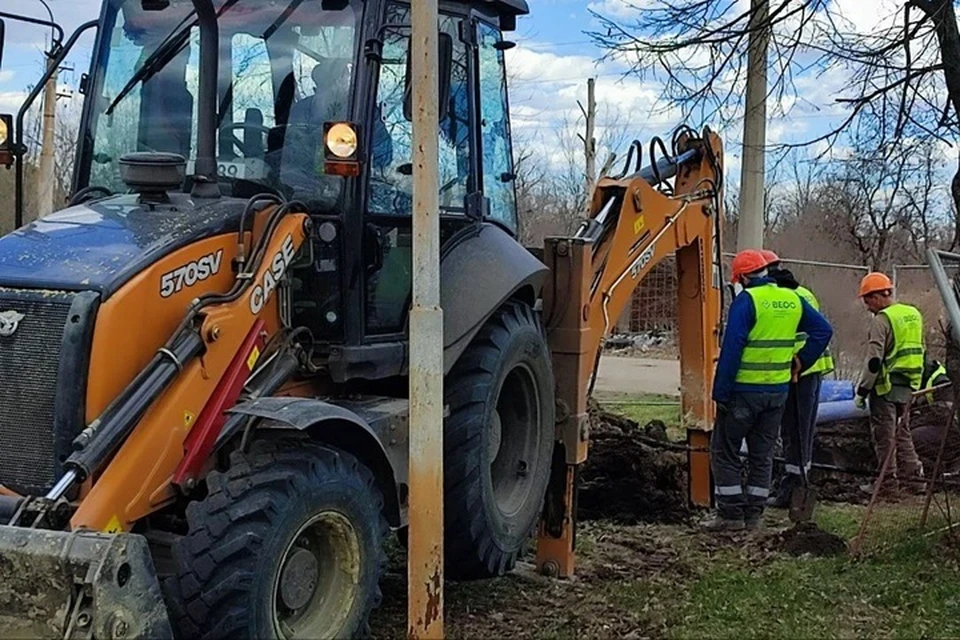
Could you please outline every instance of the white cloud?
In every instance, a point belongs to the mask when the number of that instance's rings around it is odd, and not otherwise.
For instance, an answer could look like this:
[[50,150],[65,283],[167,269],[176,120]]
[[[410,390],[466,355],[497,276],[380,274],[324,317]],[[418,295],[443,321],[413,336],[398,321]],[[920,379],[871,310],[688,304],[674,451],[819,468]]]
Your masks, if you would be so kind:
[[639,11],[647,10],[659,4],[659,0],[596,0],[588,3],[587,8],[603,16],[614,19],[626,19],[635,18]]
[[864,34],[870,34],[882,27],[888,26],[901,15],[904,3],[902,0],[833,0],[828,9],[835,15],[839,14],[848,21],[857,33]]
[[15,112],[20,108],[27,96],[27,92],[11,91],[0,92],[0,113],[11,113]]

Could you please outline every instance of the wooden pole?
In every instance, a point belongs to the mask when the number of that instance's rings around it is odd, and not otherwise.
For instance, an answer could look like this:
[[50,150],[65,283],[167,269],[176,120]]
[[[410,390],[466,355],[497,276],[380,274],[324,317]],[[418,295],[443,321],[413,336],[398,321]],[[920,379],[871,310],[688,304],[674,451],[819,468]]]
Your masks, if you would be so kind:
[[767,55],[769,39],[769,0],[752,0],[749,26],[746,99],[743,134],[743,147],[737,245],[738,250],[763,248],[764,208],[767,77]]
[[[42,218],[51,214],[54,208],[55,176],[55,138],[57,91],[57,72],[55,71],[46,84],[44,88],[41,147],[39,170],[37,185],[37,201],[36,218]],[[55,63],[55,58],[51,55],[48,60],[48,68]]]

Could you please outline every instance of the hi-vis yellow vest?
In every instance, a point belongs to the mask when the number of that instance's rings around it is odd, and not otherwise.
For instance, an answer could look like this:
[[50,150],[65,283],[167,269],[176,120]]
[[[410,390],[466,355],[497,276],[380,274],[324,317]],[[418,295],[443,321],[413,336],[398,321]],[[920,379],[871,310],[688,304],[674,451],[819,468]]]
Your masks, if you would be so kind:
[[735,378],[736,382],[744,384],[769,385],[785,384],[790,382],[797,330],[802,316],[802,306],[798,294],[788,289],[782,289],[771,283],[745,289],[744,293],[751,296],[755,309],[756,321],[748,336],[747,344],[744,349],[739,370]]
[[[817,373],[824,374],[834,371],[835,367],[833,359],[828,347],[814,364],[809,368],[800,374],[801,377],[811,374]],[[812,307],[819,312],[820,308],[819,302],[813,293],[807,288],[801,286],[796,289],[796,293],[808,303]],[[799,353],[805,344],[807,337],[805,333],[799,332],[797,336],[796,353]]]
[[923,322],[921,313],[914,307],[899,302],[880,311],[890,322],[893,333],[893,347],[890,353],[885,356],[880,375],[875,386],[875,392],[881,396],[888,394],[892,387],[890,376],[895,373],[907,379],[912,390],[919,390],[921,386],[924,361]]

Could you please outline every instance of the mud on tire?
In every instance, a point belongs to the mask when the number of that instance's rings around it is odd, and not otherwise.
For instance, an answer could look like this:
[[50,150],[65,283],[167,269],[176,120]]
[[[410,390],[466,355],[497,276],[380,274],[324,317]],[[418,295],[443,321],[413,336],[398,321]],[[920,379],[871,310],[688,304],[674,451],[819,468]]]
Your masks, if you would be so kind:
[[189,533],[172,547],[176,574],[165,581],[164,589],[177,635],[181,638],[223,638],[350,637],[367,634],[368,615],[381,601],[379,581],[387,563],[382,543],[389,529],[382,515],[383,500],[371,472],[350,454],[299,438],[256,440],[248,453],[233,452],[227,472],[214,471],[207,477],[208,496],[187,506]]
[[538,316],[528,305],[510,301],[485,324],[448,375],[445,385],[445,398],[451,412],[445,423],[445,568],[449,577],[466,579],[496,576],[512,569],[540,516],[549,479],[555,430],[554,385],[549,351]]

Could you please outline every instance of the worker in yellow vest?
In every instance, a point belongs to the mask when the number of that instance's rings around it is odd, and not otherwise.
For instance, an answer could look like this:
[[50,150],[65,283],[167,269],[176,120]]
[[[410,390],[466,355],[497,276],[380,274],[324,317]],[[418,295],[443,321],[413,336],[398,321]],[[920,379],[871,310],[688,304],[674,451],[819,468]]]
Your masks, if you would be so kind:
[[[800,373],[796,384],[791,385],[780,430],[780,437],[783,444],[785,475],[776,494],[768,500],[767,506],[778,508],[789,508],[792,490],[800,484],[802,467],[809,473],[812,462],[817,415],[822,376],[834,371],[834,363],[828,347],[813,365]],[[779,287],[794,291],[815,310],[820,311],[820,304],[813,292],[799,284],[794,275],[782,266],[779,256],[771,250],[762,250],[762,254],[766,260],[769,275]],[[806,335],[801,333],[797,337],[796,352],[800,350],[806,342]]]
[[879,468],[892,448],[894,453],[883,484],[880,488],[882,497],[897,500],[901,489],[920,490],[923,484],[909,481],[922,477],[922,467],[916,452],[909,428],[898,428],[911,394],[921,388],[924,364],[924,346],[923,319],[919,310],[912,306],[896,302],[893,295],[893,284],[885,274],[873,272],[865,276],[861,282],[859,296],[874,317],[867,334],[866,360],[858,383],[856,403],[863,408],[869,400],[871,426]]
[[[830,324],[794,291],[777,287],[774,281],[768,277],[765,260],[759,251],[750,250],[739,252],[733,261],[733,282],[743,288],[730,305],[711,398],[717,403],[717,418],[711,438],[711,464],[714,480],[717,515],[704,526],[710,531],[734,531],[759,527],[768,496],[773,466],[774,449],[793,374],[807,369],[816,362],[826,347],[832,334]],[[747,447],[747,465],[745,483],[742,476],[741,445],[745,440]],[[802,330],[808,337],[803,348],[795,352],[796,336]]]

